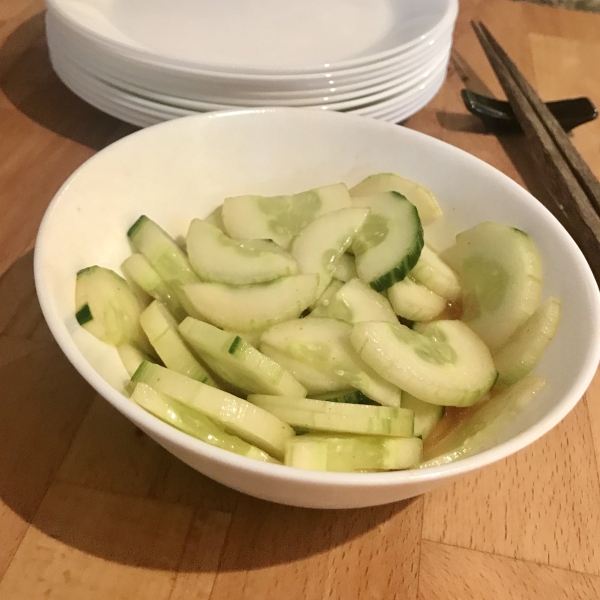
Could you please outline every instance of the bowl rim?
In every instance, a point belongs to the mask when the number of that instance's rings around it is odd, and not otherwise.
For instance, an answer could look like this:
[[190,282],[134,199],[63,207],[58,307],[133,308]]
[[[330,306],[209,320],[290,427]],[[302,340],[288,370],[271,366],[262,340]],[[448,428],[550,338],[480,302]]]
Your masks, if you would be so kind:
[[[351,114],[299,108],[280,107],[244,109],[194,115],[157,124],[130,134],[108,145],[81,164],[67,179],[56,193],[47,208],[40,225],[34,250],[34,277],[36,290],[43,315],[53,336],[64,354],[79,373],[98,393],[121,413],[151,436],[215,462],[256,475],[303,484],[326,484],[330,487],[386,487],[437,481],[455,477],[489,465],[508,457],[536,441],[556,426],[578,403],[591,383],[600,362],[600,295],[592,271],[578,246],[556,218],[528,191],[502,172],[468,152],[421,132]],[[98,159],[133,138],[152,136],[159,130],[181,126],[180,122],[232,119],[254,115],[286,114],[316,115],[320,118],[371,121],[374,127],[400,131],[409,138],[424,139],[434,146],[449,148],[493,177],[501,179],[506,187],[535,205],[571,249],[585,285],[583,292],[596,296],[595,308],[589,323],[589,329],[594,335],[581,366],[577,379],[567,395],[549,412],[531,427],[508,440],[473,456],[442,465],[419,469],[370,473],[346,473],[304,470],[280,464],[262,462],[213,446],[180,431],[149,413],[111,386],[84,357],[53,306],[51,291],[47,285],[42,266],[47,237],[46,232],[66,190],[83,169],[87,169]]]

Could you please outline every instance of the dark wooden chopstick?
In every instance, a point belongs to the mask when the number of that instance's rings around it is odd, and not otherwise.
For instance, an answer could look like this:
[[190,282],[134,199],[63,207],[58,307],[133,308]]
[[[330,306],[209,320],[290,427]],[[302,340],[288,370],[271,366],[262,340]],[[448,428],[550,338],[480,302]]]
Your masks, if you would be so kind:
[[557,148],[562,154],[597,212],[600,212],[600,183],[569,139],[563,128],[516,66],[482,22],[478,24],[515,82],[521,89],[538,116],[544,123]]
[[553,211],[578,244],[585,255],[599,283],[600,280],[600,185],[556,120],[534,90],[490,33],[481,23],[472,23],[475,32],[526,136],[532,150],[534,158],[544,174],[546,186],[551,194],[555,205]]

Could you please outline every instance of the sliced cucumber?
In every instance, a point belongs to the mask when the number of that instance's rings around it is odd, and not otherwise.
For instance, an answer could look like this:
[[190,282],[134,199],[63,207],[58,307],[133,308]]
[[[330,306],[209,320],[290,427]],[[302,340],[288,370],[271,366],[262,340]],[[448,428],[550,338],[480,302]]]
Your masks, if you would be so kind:
[[431,191],[419,184],[392,173],[381,173],[371,175],[349,190],[350,194],[353,198],[363,196],[367,196],[377,194],[383,192],[396,192],[401,194],[407,198],[417,208],[421,221],[425,226],[442,216],[442,211],[435,197]]
[[443,416],[445,411],[445,407],[438,405],[424,402],[407,393],[403,393],[402,400],[402,407],[413,411],[414,415],[414,436],[425,440]]
[[125,369],[130,377],[132,376],[142,363],[142,362],[152,360],[147,355],[137,349],[136,347],[129,344],[122,344],[117,347],[117,351]]
[[423,248],[419,259],[411,272],[411,277],[438,295],[450,301],[456,301],[461,295],[461,284],[458,276],[432,249],[425,245]]
[[216,227],[225,234],[227,234],[223,221],[222,212],[222,205],[219,205],[203,220]]
[[333,273],[340,258],[348,249],[369,213],[369,208],[344,208],[319,216],[300,231],[293,242],[290,250],[302,273],[316,273],[319,277],[319,284],[317,290],[317,296],[321,295],[332,279]]
[[270,412],[291,425],[311,431],[323,431],[391,436],[404,437],[411,437],[413,433],[414,414],[408,409],[378,406],[335,403],[325,401],[277,396],[249,395],[248,401]]
[[541,391],[545,384],[545,380],[540,377],[529,375],[515,384],[498,393],[475,409],[473,413],[439,441],[427,449],[424,456],[425,462],[418,466],[422,468],[442,465],[474,455],[494,447],[500,442],[503,431],[511,421],[515,420],[535,395]]
[[373,436],[328,436],[309,434],[295,437],[287,443],[284,464],[297,468],[336,472],[345,472],[369,470],[382,471],[412,468],[422,460],[423,442],[416,438],[396,438]]
[[337,417],[348,416],[367,419],[400,419],[403,423],[402,430],[412,436],[412,428],[406,428],[406,423],[409,423],[414,416],[411,412],[403,408],[355,403],[333,402],[329,400],[277,395],[250,394],[247,401],[263,406],[271,405],[284,409],[297,409],[309,412],[316,412]]
[[510,385],[526,376],[538,362],[556,333],[560,322],[561,312],[561,300],[555,297],[551,297],[542,304],[524,324],[520,327],[499,352],[494,355],[494,360],[499,373],[498,383],[504,385]]
[[418,283],[409,275],[401,281],[396,283],[387,290],[387,296],[393,309],[396,314],[412,321],[428,321],[432,320],[442,313],[447,305],[447,300],[432,291],[428,288]]
[[244,332],[234,331],[227,331],[232,334],[240,337],[246,341],[249,344],[255,348],[259,347],[262,334],[264,330],[261,329]]
[[140,406],[153,415],[183,432],[207,443],[243,456],[265,462],[279,463],[279,462],[257,447],[244,441],[239,437],[228,434],[221,428],[201,413],[190,408],[142,383],[137,383],[131,397]]
[[482,338],[493,352],[502,347],[515,332],[539,307],[542,282],[542,266],[540,257],[532,240],[527,234],[517,229],[497,223],[484,222],[457,235],[456,244],[445,253],[446,261],[458,272],[463,288],[463,320]]
[[132,377],[132,381],[145,383],[159,392],[165,394],[212,419],[226,429],[251,444],[257,446],[275,458],[282,459],[286,440],[295,435],[291,427],[270,413],[246,401],[221,390],[206,385],[173,371],[145,361]]
[[377,405],[377,403],[373,401],[358,390],[346,390],[344,391],[331,392],[317,396],[314,399],[331,402],[342,403],[368,405]]
[[318,188],[290,196],[263,197],[259,196],[245,196],[226,198],[223,204],[222,214],[225,227],[231,237],[239,239],[270,239],[287,249],[298,232],[316,218],[325,213],[352,206],[346,185],[339,183]]
[[221,330],[209,324],[188,317],[179,326],[179,330],[183,337],[201,357],[212,359],[221,365],[223,369],[231,373],[230,383],[248,393],[290,395],[303,397],[308,392],[296,379],[281,366],[268,357],[257,350],[240,337]]
[[370,286],[355,278],[341,286],[339,290],[328,299],[327,304],[323,304],[317,307],[312,311],[310,316],[317,317],[327,317],[345,321],[351,323],[366,321],[378,321],[397,322],[397,318],[388,301],[385,297],[373,290]]
[[333,278],[327,288],[324,291],[318,298],[314,306],[327,306],[328,303],[331,297],[341,288],[344,283],[340,280]]
[[76,319],[80,326],[105,343],[115,346],[130,344],[147,353],[153,353],[152,349],[140,325],[140,317],[143,307],[139,300],[128,285],[127,281],[113,271],[99,266],[92,266],[81,270],[77,273],[75,291]]
[[344,253],[339,259],[333,273],[333,278],[345,282],[347,282],[354,278],[358,277],[354,256],[348,253]]
[[216,227],[200,219],[193,219],[190,225],[187,236],[187,251],[191,265],[202,280],[239,285],[243,285],[267,282],[282,277],[298,273],[298,266],[292,257],[273,241],[267,240],[234,240],[224,234]]
[[359,323],[354,326],[350,339],[361,358],[382,376],[403,390],[426,402],[443,405],[467,406],[475,403],[491,388],[497,377],[497,372],[488,348],[468,326],[459,321],[435,321],[426,325],[418,332],[400,324],[382,323]]
[[399,389],[384,379],[360,359],[350,343],[349,335],[353,328],[347,323],[338,320],[325,318],[308,318],[288,321],[266,330],[262,337],[262,343],[297,360],[301,361],[324,373],[340,377],[344,383],[341,389],[350,387],[360,390],[371,399],[388,406],[399,406],[401,394]]
[[359,278],[379,292],[386,290],[396,282],[402,280],[418,261],[423,245],[423,230],[416,208],[403,196],[394,192],[388,192],[375,195],[355,198],[352,205],[359,207],[367,207],[372,210],[351,247],[356,259],[356,266]]
[[168,283],[175,286],[198,282],[198,278],[191,266],[186,255],[171,237],[158,225],[146,216],[142,214],[126,233],[132,244],[148,261],[162,279]]
[[315,301],[318,282],[318,276],[313,273],[286,277],[268,283],[237,287],[216,283],[198,283],[183,286],[182,290],[202,318],[224,329],[248,331],[264,328],[287,319],[296,318]]
[[317,369],[305,360],[294,358],[267,344],[261,342],[260,350],[266,355],[282,366],[289,372],[305,387],[310,394],[318,394],[338,391],[347,389],[348,385],[342,377],[332,372],[324,372]]
[[179,334],[177,323],[164,305],[155,300],[143,311],[140,317],[140,322],[149,340],[166,367],[196,380],[216,387],[215,383],[204,368],[194,356]]
[[184,319],[187,315],[173,287],[165,282],[142,254],[136,253],[130,256],[122,263],[121,267],[124,273],[128,276],[143,290],[153,298],[163,303],[178,322]]

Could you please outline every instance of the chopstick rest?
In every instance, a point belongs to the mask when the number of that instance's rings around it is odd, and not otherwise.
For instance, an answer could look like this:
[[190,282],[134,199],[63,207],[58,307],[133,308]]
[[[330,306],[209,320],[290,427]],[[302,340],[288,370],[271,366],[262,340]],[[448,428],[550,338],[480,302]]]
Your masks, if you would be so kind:
[[[474,115],[480,118],[487,130],[496,133],[510,133],[523,132],[509,102],[483,95],[463,88],[461,95],[465,107]],[[549,110],[558,121],[563,129],[568,132],[577,127],[593,120],[598,117],[598,110],[588,97],[579,97],[545,103]]]

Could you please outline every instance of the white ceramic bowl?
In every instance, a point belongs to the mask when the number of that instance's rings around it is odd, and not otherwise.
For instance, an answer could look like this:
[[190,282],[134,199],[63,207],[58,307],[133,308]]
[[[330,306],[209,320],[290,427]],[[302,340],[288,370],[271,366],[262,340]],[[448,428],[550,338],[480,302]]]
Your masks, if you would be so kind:
[[[104,149],[79,168],[60,189],[43,218],[35,251],[35,280],[43,313],[60,347],[82,376],[113,406],[164,447],[197,470],[226,485],[252,495],[285,504],[327,508],[359,507],[386,503],[418,495],[464,474],[499,460],[528,445],[553,428],[577,403],[592,379],[600,358],[600,305],[597,285],[578,247],[550,213],[527,192],[503,174],[465,152],[420,133],[386,123],[346,114],[287,108],[207,114],[171,121],[136,133]],[[149,215],[175,235],[183,234],[190,219],[207,215],[228,195],[289,193],[337,181],[354,184],[370,173],[394,170],[431,188],[444,208],[447,221],[459,230],[488,219],[519,227],[530,234],[539,248],[545,267],[544,296],[557,295],[563,299],[563,316],[559,331],[536,371],[547,378],[547,387],[501,435],[494,448],[454,464],[404,472],[346,474],[305,471],[246,459],[191,438],[144,412],[119,391],[127,377],[114,351],[79,328],[74,317],[74,283],[77,270],[95,263],[116,269],[129,252],[125,231],[142,212]]]

